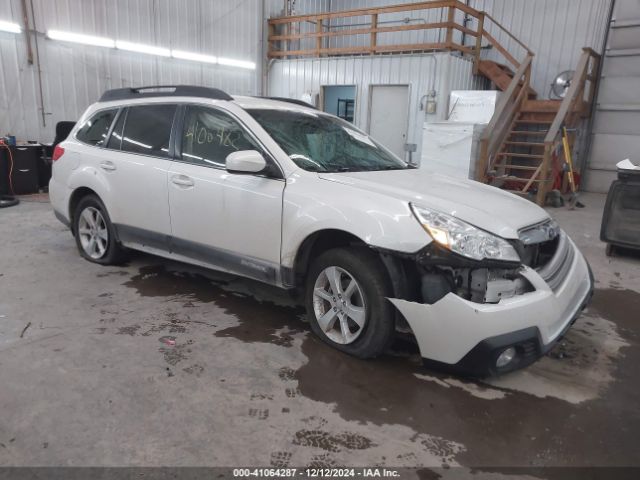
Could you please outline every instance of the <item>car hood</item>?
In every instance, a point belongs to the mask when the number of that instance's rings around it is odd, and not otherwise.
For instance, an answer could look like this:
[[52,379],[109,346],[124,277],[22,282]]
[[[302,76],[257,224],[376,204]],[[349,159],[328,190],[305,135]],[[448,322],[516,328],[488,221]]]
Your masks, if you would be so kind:
[[458,179],[417,169],[364,172],[320,173],[317,175],[323,180],[335,182],[354,188],[376,193],[452,215],[475,226],[504,238],[518,238],[518,229],[548,220],[549,216],[542,208],[527,200],[494,187],[470,180]]

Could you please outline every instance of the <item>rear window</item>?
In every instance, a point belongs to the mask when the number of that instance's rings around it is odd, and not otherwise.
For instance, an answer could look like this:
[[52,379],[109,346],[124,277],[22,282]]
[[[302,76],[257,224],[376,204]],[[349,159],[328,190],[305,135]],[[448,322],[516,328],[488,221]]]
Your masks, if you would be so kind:
[[177,105],[155,105],[133,106],[128,109],[121,146],[121,150],[136,153],[151,155],[161,157],[168,157],[170,133]]
[[110,109],[98,112],[83,124],[76,134],[76,138],[80,141],[87,144],[95,146],[101,146],[105,143],[109,129],[119,109]]

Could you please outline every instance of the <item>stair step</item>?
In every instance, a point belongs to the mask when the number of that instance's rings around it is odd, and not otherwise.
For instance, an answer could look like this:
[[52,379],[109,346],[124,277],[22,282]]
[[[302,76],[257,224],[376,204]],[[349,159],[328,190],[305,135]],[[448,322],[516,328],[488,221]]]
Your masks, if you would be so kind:
[[534,120],[528,119],[530,120],[524,119],[519,119],[515,121],[515,123],[520,124],[527,124],[546,125],[550,125],[554,122],[551,120]]
[[521,131],[517,130],[513,130],[509,132],[512,135],[521,135],[526,136],[541,135],[545,135],[549,132],[547,131],[531,131],[527,130]]
[[533,147],[544,147],[545,145],[544,143],[534,142],[526,142],[512,141],[508,141],[504,143],[506,144],[504,145],[522,146]]
[[510,193],[522,196],[528,196],[529,192],[520,190],[504,189],[506,191]]
[[522,112],[533,113],[548,113],[553,114],[558,112],[561,102],[561,100],[526,100],[522,107]]
[[532,180],[529,178],[525,178],[513,176],[506,175],[504,176],[495,177],[495,179],[509,181],[514,181],[518,182],[527,183],[531,181],[533,183],[545,183],[553,181],[551,179],[543,180],[536,179]]
[[509,157],[528,158],[529,158],[541,159],[545,157],[543,155],[525,154],[519,153],[503,152],[499,152],[497,156]]
[[535,171],[539,168],[531,166],[515,165],[501,164],[497,164],[493,166],[496,168],[502,168],[516,170],[520,170]]
[[[481,60],[478,64],[478,72],[494,83],[501,91],[506,91],[515,74],[510,68],[505,65],[489,60]],[[529,85],[527,98],[533,99],[537,96],[537,92]],[[523,85],[522,80],[518,84]]]

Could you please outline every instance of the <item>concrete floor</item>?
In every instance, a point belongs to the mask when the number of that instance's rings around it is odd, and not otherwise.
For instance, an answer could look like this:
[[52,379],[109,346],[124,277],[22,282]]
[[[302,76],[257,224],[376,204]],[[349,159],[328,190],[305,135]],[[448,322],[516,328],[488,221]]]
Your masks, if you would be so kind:
[[68,231],[54,218],[45,197],[27,198],[17,207],[0,210],[0,465],[135,466],[328,466],[337,465],[370,466],[475,467],[474,478],[498,466],[547,466],[640,465],[640,384],[636,377],[640,360],[640,256],[607,258],[598,237],[604,196],[584,194],[585,209],[550,211],[584,251],[594,270],[597,290],[592,304],[557,348],[532,367],[485,383],[470,382],[425,369],[407,349],[400,347],[376,361],[360,361],[336,352],[312,337],[301,310],[284,293],[259,284],[136,253],[124,267],[101,267],[82,260]]

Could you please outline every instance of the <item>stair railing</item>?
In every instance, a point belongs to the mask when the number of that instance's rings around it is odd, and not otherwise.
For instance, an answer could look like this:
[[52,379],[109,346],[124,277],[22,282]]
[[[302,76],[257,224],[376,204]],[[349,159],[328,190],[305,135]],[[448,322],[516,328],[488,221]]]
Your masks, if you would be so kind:
[[[564,158],[564,151],[560,147],[562,140],[562,126],[572,130],[578,125],[582,118],[590,116],[594,98],[597,79],[596,77],[600,60],[600,55],[590,48],[583,48],[583,52],[580,58],[568,90],[561,103],[558,111],[544,139],[544,153],[539,172],[536,172],[540,181],[536,198],[536,203],[543,206],[550,187],[549,171],[551,167],[554,153],[559,150],[559,157]],[[571,138],[570,145],[574,144]]]
[[[275,17],[268,20],[268,58],[315,57],[345,55],[356,55],[442,51],[456,51],[478,58],[482,47],[481,40],[484,33],[483,25],[485,14],[457,0],[438,0],[402,4],[309,14]],[[395,33],[421,31],[426,35],[420,40],[404,44],[385,42],[384,35]],[[434,19],[439,16],[440,22],[422,18],[410,18],[409,13],[424,11]],[[461,20],[473,17],[477,22],[477,29],[467,28],[467,22]],[[476,39],[473,45],[463,44],[463,34]],[[337,46],[337,40],[341,38],[346,39],[347,46]],[[436,30],[428,41],[427,32]],[[349,25],[355,19],[357,25]],[[493,38],[492,44],[499,45]],[[401,13],[405,18],[398,18]],[[495,46],[501,51],[505,49]]]
[[[490,24],[496,25],[498,33],[500,31],[507,35],[515,44],[521,48],[520,54],[522,54],[526,57],[535,55],[526,45],[508,30],[489,13],[483,11],[479,13],[479,25],[478,30],[483,34],[477,39],[485,38],[492,47],[496,49],[512,66],[514,69],[518,69],[521,64],[508,49],[497,40],[493,29],[488,28]],[[474,59],[474,74],[478,73],[478,65],[480,60],[481,46],[477,46]]]

